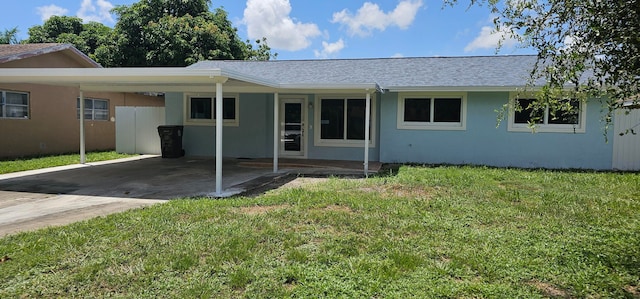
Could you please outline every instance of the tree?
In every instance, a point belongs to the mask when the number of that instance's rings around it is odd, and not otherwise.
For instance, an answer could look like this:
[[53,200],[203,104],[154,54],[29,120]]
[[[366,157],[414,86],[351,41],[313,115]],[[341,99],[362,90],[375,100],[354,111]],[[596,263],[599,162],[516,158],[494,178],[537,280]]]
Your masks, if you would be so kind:
[[256,47],[255,49],[253,45],[250,40],[246,40],[247,48],[247,53],[245,59],[248,60],[256,60],[254,61],[265,60],[276,59],[278,54],[271,52],[271,48],[268,46],[266,37],[263,37],[262,40],[255,40]]
[[[616,109],[640,108],[640,7],[640,0],[526,0],[470,0],[470,5],[487,5],[496,16],[494,23],[497,32],[506,32],[505,38],[517,38],[523,47],[531,47],[537,51],[537,63],[531,71],[529,86],[533,86],[537,82],[544,82],[535,105],[540,106],[548,105],[552,110],[571,110],[567,102],[560,99],[593,97],[602,99],[605,107],[608,111],[605,121],[609,124]],[[459,0],[444,0],[447,4],[455,5]]]
[[209,11],[210,0],[142,0],[129,6],[118,6],[113,11],[118,15],[119,19],[115,27],[111,45],[106,45],[99,50],[97,56],[100,62],[108,66],[186,66],[201,60],[212,59],[271,59],[270,48],[264,43],[260,44],[256,50],[250,43],[241,41],[237,34],[237,30],[232,25],[223,9],[219,8],[213,12]]
[[29,39],[25,42],[34,43],[52,42],[59,43],[71,43],[78,49],[104,66],[110,67],[133,66],[186,66],[201,60],[212,59],[238,59],[267,60],[275,57],[265,39],[256,41],[255,44],[241,41],[237,34],[237,30],[228,19],[227,14],[221,7],[213,12],[209,11],[210,0],[142,0],[129,6],[118,6],[111,11],[119,17],[114,29],[97,22],[83,23],[81,18],[66,16],[53,16],[43,24],[29,28]]
[[0,32],[0,44],[16,44],[18,43],[17,36],[18,31],[17,27],[15,27],[11,29],[6,29],[2,32]]
[[94,59],[96,59],[96,51],[99,47],[107,42],[110,37],[110,33],[112,29],[98,22],[91,22],[84,24],[82,19],[76,17],[62,16],[52,16],[42,25],[36,25],[28,29],[29,37],[25,42],[32,43],[68,43],[72,44],[79,50]]

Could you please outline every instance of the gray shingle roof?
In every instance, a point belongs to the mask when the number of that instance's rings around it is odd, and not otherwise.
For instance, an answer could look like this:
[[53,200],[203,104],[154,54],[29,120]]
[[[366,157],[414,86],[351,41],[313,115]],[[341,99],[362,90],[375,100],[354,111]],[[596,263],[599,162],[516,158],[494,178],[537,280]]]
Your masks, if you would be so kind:
[[237,61],[203,61],[188,67],[195,69],[221,69],[233,71],[282,84],[353,84],[376,83],[383,88],[418,87],[444,88],[461,87],[517,87],[525,85],[529,74],[536,60],[536,56],[530,55],[512,55],[508,56],[441,57],[358,59],[310,60]]

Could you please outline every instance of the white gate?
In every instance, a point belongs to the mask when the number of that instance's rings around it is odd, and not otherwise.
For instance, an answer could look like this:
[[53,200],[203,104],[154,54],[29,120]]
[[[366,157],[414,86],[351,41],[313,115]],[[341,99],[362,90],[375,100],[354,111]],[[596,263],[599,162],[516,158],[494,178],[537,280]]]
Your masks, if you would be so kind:
[[[640,109],[633,109],[628,115],[623,111],[617,111],[615,116],[614,123],[613,159],[612,168],[616,170],[640,170]],[[633,133],[630,131],[622,135],[620,135],[628,130],[633,130]]]
[[116,107],[116,108],[116,150],[118,153],[137,154],[161,154],[160,140],[157,127],[165,124],[165,107]]

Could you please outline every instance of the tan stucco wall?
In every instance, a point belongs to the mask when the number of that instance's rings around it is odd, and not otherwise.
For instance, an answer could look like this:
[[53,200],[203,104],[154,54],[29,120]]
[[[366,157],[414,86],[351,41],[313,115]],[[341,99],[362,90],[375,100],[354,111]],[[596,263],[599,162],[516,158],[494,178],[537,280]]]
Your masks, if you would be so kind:
[[[75,152],[79,152],[79,121],[77,117],[76,101],[79,96],[79,89],[75,87],[67,87],[31,84],[0,84],[0,90],[29,92],[29,119],[0,119],[0,158],[28,156]],[[115,106],[164,106],[164,99],[160,97],[153,97],[130,93],[106,93],[84,92],[85,98],[108,99],[110,104],[109,121],[85,121],[86,151],[115,149]],[[71,50],[67,50],[27,57],[0,64],[0,68],[61,68],[96,67],[92,63]]]
[[[74,87],[65,87],[30,84],[0,84],[0,90],[29,92],[30,110],[29,119],[0,119],[0,158],[27,156],[74,152],[79,152],[79,122],[77,118],[76,101],[79,95],[79,89]],[[85,121],[86,151],[115,149],[115,147],[115,112],[115,106],[164,106],[164,99],[160,97],[155,97],[129,93],[107,93],[85,92],[85,98],[108,99],[110,104],[109,121]]]

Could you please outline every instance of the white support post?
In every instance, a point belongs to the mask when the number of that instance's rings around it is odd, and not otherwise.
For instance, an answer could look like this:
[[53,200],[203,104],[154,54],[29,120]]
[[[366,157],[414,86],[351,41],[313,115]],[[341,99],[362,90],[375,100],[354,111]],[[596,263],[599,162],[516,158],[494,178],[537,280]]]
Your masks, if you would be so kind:
[[368,89],[366,92],[365,119],[365,129],[364,160],[364,171],[365,177],[368,177],[369,163],[369,151],[370,129],[370,122],[371,100],[371,96]]
[[279,94],[275,92],[274,97],[274,102],[273,115],[274,119],[273,124],[273,132],[274,136],[273,141],[273,172],[276,173],[278,172],[278,168],[279,148],[280,140],[279,117]]
[[86,162],[86,154],[85,149],[86,151],[85,142],[85,129],[84,124],[85,120],[84,113],[85,108],[83,91],[81,90],[80,89],[79,96],[79,102],[80,106],[79,111],[80,109],[79,116],[79,120],[80,130],[79,128],[80,134],[80,164],[85,164]]
[[223,93],[222,84],[227,81],[225,77],[224,80],[216,80],[216,89],[215,106],[216,112],[215,116],[216,120],[216,167],[215,174],[216,172],[216,196],[222,196],[222,170],[223,150],[222,152],[223,144]]

